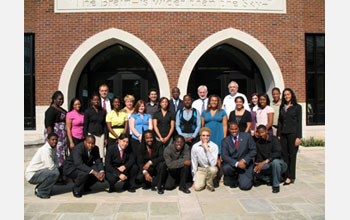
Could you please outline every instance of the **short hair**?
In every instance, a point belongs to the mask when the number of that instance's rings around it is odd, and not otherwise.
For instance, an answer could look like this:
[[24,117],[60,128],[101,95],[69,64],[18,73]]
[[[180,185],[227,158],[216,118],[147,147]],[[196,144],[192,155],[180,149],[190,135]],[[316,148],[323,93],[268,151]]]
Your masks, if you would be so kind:
[[259,98],[258,105],[261,109],[260,98],[261,97],[265,97],[266,99],[266,106],[270,105],[270,101],[269,96],[265,93],[266,94],[259,95]]
[[262,129],[263,129],[267,130],[266,126],[262,124],[258,126],[257,129],[257,130]]
[[109,89],[109,88],[107,84],[104,83],[99,86],[99,91],[101,87],[107,87],[108,91]]
[[145,108],[144,112],[147,112],[147,109],[146,102],[142,100],[138,100],[134,107],[134,109],[133,114],[137,114],[139,109],[142,104],[143,104]]
[[237,82],[235,81],[230,81],[230,83],[228,85],[228,89],[229,87],[229,86],[231,83],[235,83],[238,89],[239,87],[239,86]]
[[187,94],[183,96],[183,101],[185,98],[186,97],[190,97],[190,98],[192,102],[192,98],[190,94]]
[[278,87],[274,87],[272,90],[272,92],[276,90],[280,93],[281,93],[279,88]]
[[185,141],[184,137],[180,135],[176,135],[174,138],[174,143],[175,141],[175,140],[180,139],[185,143]]
[[237,125],[238,127],[238,123],[235,121],[230,121],[229,123],[229,127],[232,125]]
[[52,105],[53,104],[55,99],[60,96],[64,97],[62,92],[58,90],[59,91],[54,92],[54,93],[51,98],[52,99],[51,104]]
[[237,99],[241,99],[243,103],[245,102],[243,97],[241,96],[237,96],[235,99],[235,103]]
[[128,134],[124,133],[123,133],[119,135],[118,139],[123,140],[121,139],[129,138]]
[[197,92],[202,88],[203,88],[207,91],[208,91],[207,87],[204,85],[200,85],[197,90]]
[[[71,100],[70,105],[69,111],[72,111],[74,107],[74,102],[78,100],[82,106],[82,103],[80,99],[76,97],[75,97]],[[79,112],[82,112],[82,108],[80,108]]]
[[155,88],[151,88],[148,93],[148,97],[149,96],[151,92],[156,92],[158,96],[158,92]]
[[96,140],[94,135],[90,135],[92,134],[88,135],[87,135],[85,139],[86,140],[89,138]]
[[[93,93],[90,97],[89,101],[89,105],[92,106],[91,103],[91,102],[94,97],[98,97],[98,98],[100,102],[100,97],[97,93]],[[98,109],[102,109],[101,105],[98,105],[97,109],[98,107]]]
[[128,101],[129,100],[133,102],[135,101],[135,97],[132,95],[127,94],[124,98],[124,102]]
[[199,135],[200,135],[204,132],[208,132],[210,136],[211,134],[211,129],[207,127],[202,127],[199,131]]
[[58,135],[56,133],[52,132],[47,135],[47,139],[49,139],[54,136],[58,138]]

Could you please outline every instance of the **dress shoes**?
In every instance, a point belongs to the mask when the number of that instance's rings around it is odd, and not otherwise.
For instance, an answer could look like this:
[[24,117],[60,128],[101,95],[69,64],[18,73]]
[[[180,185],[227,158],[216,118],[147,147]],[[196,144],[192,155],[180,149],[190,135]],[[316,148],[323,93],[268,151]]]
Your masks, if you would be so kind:
[[189,189],[182,187],[180,188],[178,189],[186,194],[192,193],[191,192]]
[[280,187],[279,186],[277,187],[272,187],[272,193],[278,193],[280,191]]
[[156,191],[156,189],[153,185],[151,188],[151,191]]
[[215,190],[214,186],[207,186],[207,189],[212,192],[216,191]]
[[233,182],[231,186],[230,184],[230,188],[237,188],[238,187],[238,183],[237,182]]
[[157,190],[158,195],[159,194],[164,194],[164,189],[160,188]]
[[127,191],[133,193],[137,192],[136,191],[136,190],[132,188],[128,188]]
[[73,193],[72,191],[74,197],[79,198],[83,197],[82,196],[82,194],[77,192],[74,190],[73,189]]
[[284,182],[283,185],[287,185],[294,184],[294,180],[292,178],[291,182],[288,183]]
[[35,189],[34,194],[38,197],[42,199],[49,199],[50,198],[50,194],[49,196],[43,196],[39,194],[38,195],[37,189]]
[[116,190],[114,186],[110,186],[109,189],[108,193],[109,191],[109,193],[116,192]]

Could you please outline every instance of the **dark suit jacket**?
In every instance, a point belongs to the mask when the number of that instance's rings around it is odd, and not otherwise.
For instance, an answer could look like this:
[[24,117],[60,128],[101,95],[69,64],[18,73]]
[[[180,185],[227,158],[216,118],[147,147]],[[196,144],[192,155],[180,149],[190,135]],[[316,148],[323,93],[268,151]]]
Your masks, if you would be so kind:
[[[174,101],[174,99],[173,98],[169,100],[169,111],[175,114],[176,116]],[[184,107],[184,103],[183,100],[179,99],[179,101],[178,105],[177,110],[182,109]]]
[[163,152],[163,147],[161,142],[156,141],[157,148],[154,150],[155,149],[151,149],[151,157],[149,157],[149,154],[146,148],[143,144],[141,144],[141,148],[139,152],[138,153],[137,159],[137,163],[141,171],[143,170],[143,166],[150,160],[152,161],[152,166],[156,167],[160,162],[164,161]]
[[120,157],[120,152],[118,147],[118,143],[117,143],[113,145],[108,147],[107,150],[105,160],[106,172],[111,173],[114,175],[119,176],[121,173],[117,168],[123,165],[127,168],[126,169],[123,173],[125,174],[131,168],[134,163],[135,165],[135,160],[134,156],[131,151],[130,146],[128,146],[124,151],[122,160]]
[[281,106],[279,114],[278,125],[277,135],[279,136],[282,134],[296,134],[298,138],[302,138],[302,109],[301,105],[298,104],[294,106],[290,106],[287,111],[284,111],[283,107]]
[[64,175],[68,175],[72,173],[73,171],[78,170],[82,172],[88,173],[92,170],[92,166],[95,165],[97,168],[97,172],[103,170],[103,165],[101,159],[100,160],[99,150],[98,146],[96,146],[92,149],[90,153],[90,158],[88,155],[88,151],[85,147],[83,142],[80,143],[74,147],[69,157],[64,161],[63,168],[63,173]]
[[226,163],[231,165],[231,167],[235,167],[236,162],[238,162],[242,159],[246,160],[245,161],[248,166],[252,161],[256,154],[256,146],[254,141],[250,133],[240,132],[239,133],[238,144],[238,148],[237,150],[235,146],[232,139],[232,136],[230,135],[223,139],[221,143],[222,148],[221,155],[224,164],[227,164]]

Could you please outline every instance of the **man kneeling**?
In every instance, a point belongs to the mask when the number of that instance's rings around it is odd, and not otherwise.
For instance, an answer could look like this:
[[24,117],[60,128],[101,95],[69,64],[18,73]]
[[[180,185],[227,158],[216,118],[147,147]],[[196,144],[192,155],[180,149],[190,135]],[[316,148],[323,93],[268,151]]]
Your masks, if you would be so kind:
[[35,195],[40,198],[45,199],[50,198],[50,194],[53,186],[56,182],[60,174],[58,170],[58,163],[55,149],[58,141],[58,135],[52,132],[48,135],[46,143],[40,148],[38,150],[30,162],[25,172],[25,176],[29,183],[34,184],[39,184],[35,188]]
[[101,159],[99,153],[99,148],[95,144],[95,137],[92,135],[87,135],[85,140],[74,147],[69,157],[65,161],[63,165],[63,174],[70,178],[74,181],[73,193],[74,197],[78,198],[82,197],[83,190],[86,192],[91,191],[90,187],[98,181],[103,181],[105,176]]
[[213,183],[213,179],[214,179],[218,171],[217,165],[218,151],[218,147],[213,141],[209,141],[211,133],[210,129],[206,127],[202,127],[199,132],[200,136],[200,141],[193,145],[191,152],[191,156],[192,172],[194,183],[194,189],[197,191],[204,189],[206,185],[209,191],[215,191]]
[[[268,184],[271,183],[271,177],[272,179],[272,193],[279,193],[279,187],[281,175],[283,173],[287,170],[287,165],[281,158],[281,148],[280,143],[276,137],[272,135],[269,135],[264,125],[259,125],[257,129],[259,139],[256,143],[257,150],[256,161],[254,169],[256,178],[263,181]],[[262,184],[262,182],[257,180],[254,185],[258,186]]]

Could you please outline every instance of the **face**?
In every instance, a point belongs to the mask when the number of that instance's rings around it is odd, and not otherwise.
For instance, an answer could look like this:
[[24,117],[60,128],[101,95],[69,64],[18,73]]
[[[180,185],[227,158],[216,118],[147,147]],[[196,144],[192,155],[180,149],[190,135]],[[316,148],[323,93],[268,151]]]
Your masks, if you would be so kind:
[[229,133],[233,136],[237,136],[237,135],[239,131],[238,125],[234,124],[230,124],[229,129]]
[[185,107],[189,108],[191,106],[192,102],[191,97],[189,96],[185,96],[184,101],[184,103]]
[[78,100],[76,100],[73,104],[73,109],[78,112],[80,111],[81,105],[80,101]]
[[168,104],[168,100],[167,99],[163,99],[160,104],[161,108],[165,110],[166,108],[167,110]]
[[147,146],[151,146],[153,142],[154,139],[152,134],[150,133],[146,133],[145,136],[145,142]]
[[274,101],[277,102],[280,98],[280,92],[277,90],[273,90],[272,95]]
[[205,99],[207,97],[208,91],[204,88],[200,88],[198,91],[198,95],[201,99]]
[[91,104],[94,106],[98,106],[100,104],[100,100],[98,96],[94,96],[91,101]]
[[128,100],[125,102],[125,106],[129,109],[132,109],[133,107],[133,101],[132,100]]
[[243,103],[242,99],[237,99],[235,103],[236,105],[236,109],[241,110],[243,107]]
[[210,138],[210,135],[208,131],[203,131],[201,135],[200,136],[200,140],[205,143],[208,143]]
[[180,91],[178,88],[173,88],[172,91],[172,96],[175,100],[179,99]]
[[235,83],[233,82],[229,84],[229,92],[233,97],[238,91],[238,85]]
[[112,103],[113,107],[113,109],[119,110],[121,105],[120,100],[116,98],[117,99],[114,99]]
[[266,129],[260,128],[262,129],[258,129],[258,135],[261,139],[262,138],[266,140],[267,138],[267,134]]
[[259,101],[259,102],[262,107],[265,107],[267,105],[267,101],[265,97],[264,96],[260,96]]
[[118,144],[121,148],[121,149],[125,150],[127,147],[129,142],[128,138],[123,138],[125,139],[118,139]]
[[57,144],[58,140],[59,139],[55,136],[50,137],[48,140],[47,140],[49,144],[52,148],[55,148]]
[[184,146],[184,142],[181,138],[177,138],[174,143],[176,151],[180,151],[183,147]]
[[59,95],[60,96],[57,96],[55,100],[54,100],[56,105],[59,106],[61,106],[63,104],[64,100],[63,96]]
[[108,93],[109,91],[107,86],[101,86],[99,90],[99,93],[101,97],[105,99],[106,97],[107,99]]
[[138,110],[139,113],[143,113],[145,109],[145,105],[143,104],[141,104]]
[[254,105],[258,105],[258,95],[257,97],[256,95],[252,97],[252,102]]
[[157,100],[157,92],[153,91],[151,93],[150,91],[149,99],[154,102]]
[[90,151],[94,148],[95,144],[95,139],[93,138],[86,138],[84,141],[84,145],[87,150]]
[[284,99],[288,102],[290,102],[292,98],[292,95],[290,91],[286,90],[284,93]]
[[218,105],[218,98],[217,97],[213,97],[211,98],[209,103],[212,109],[216,109]]

